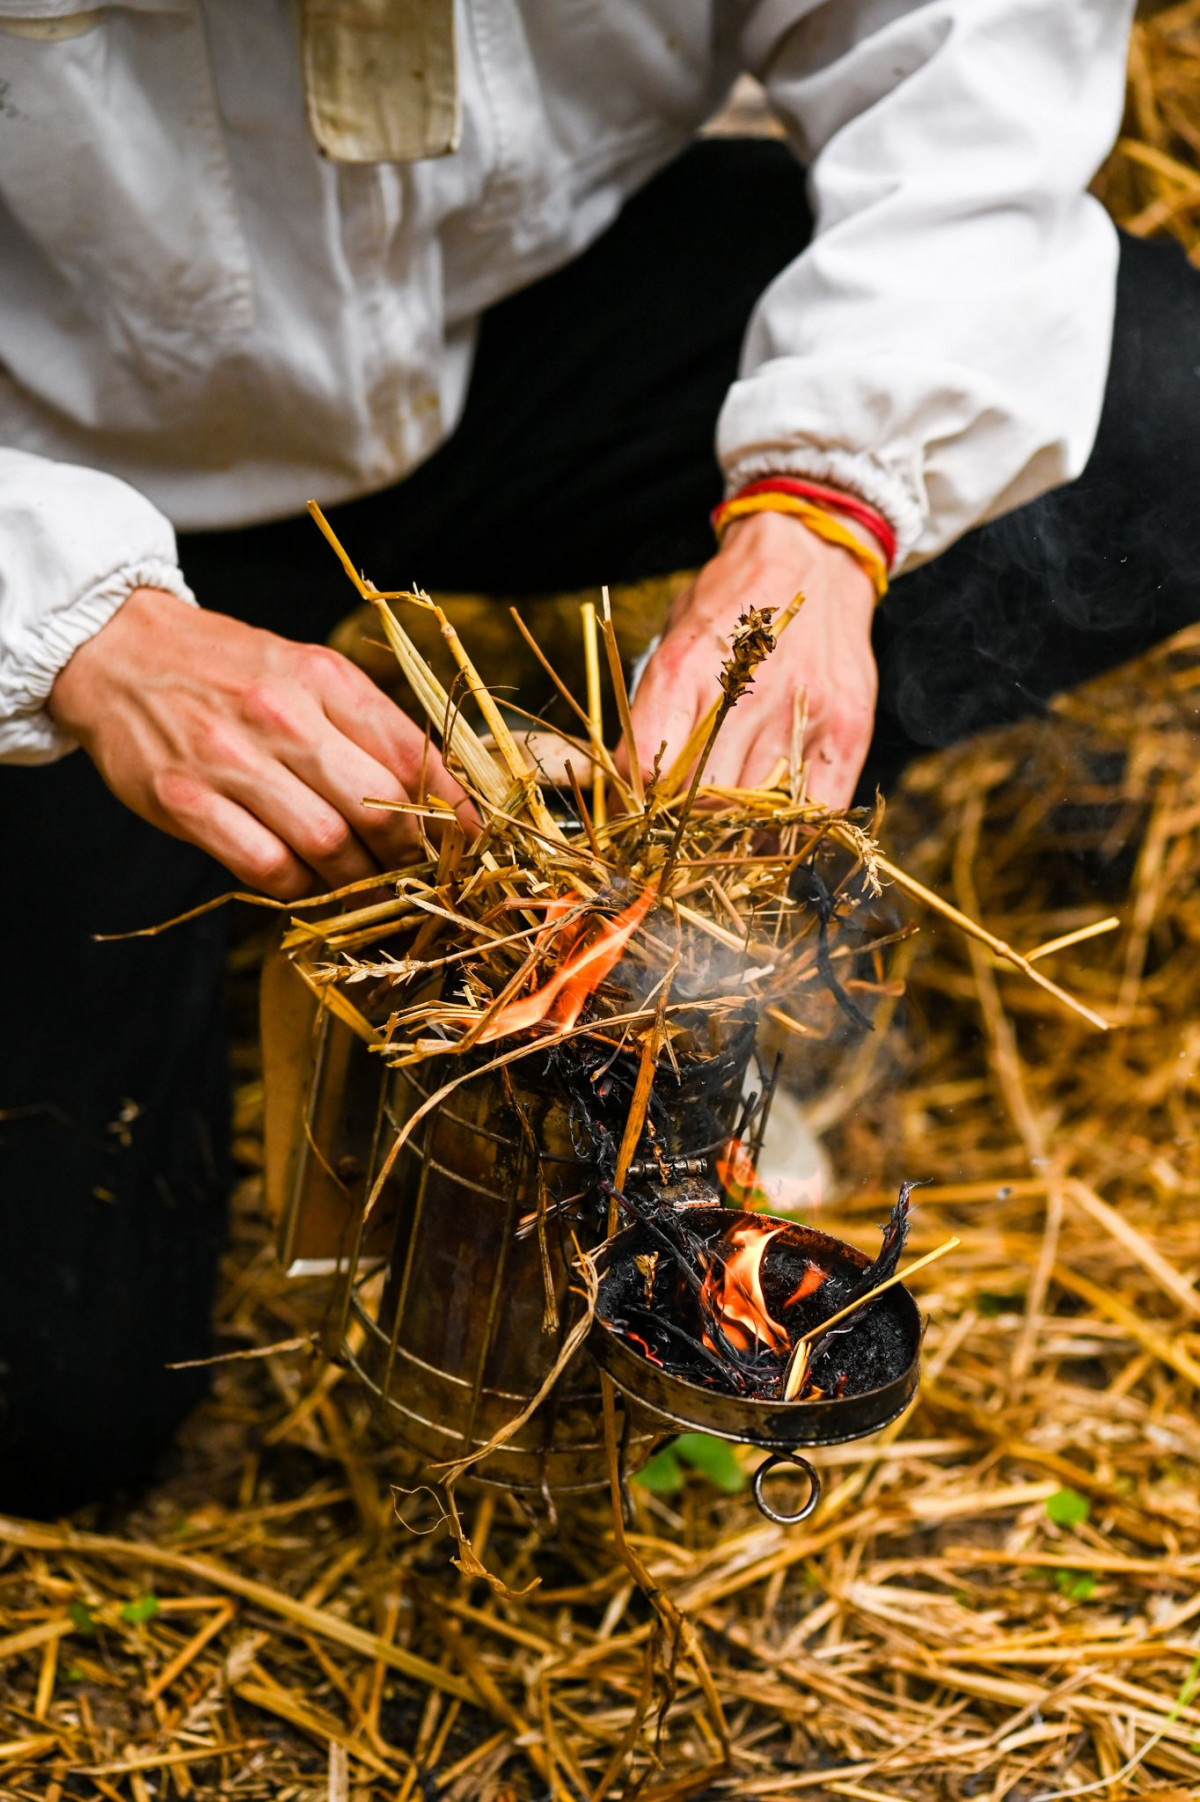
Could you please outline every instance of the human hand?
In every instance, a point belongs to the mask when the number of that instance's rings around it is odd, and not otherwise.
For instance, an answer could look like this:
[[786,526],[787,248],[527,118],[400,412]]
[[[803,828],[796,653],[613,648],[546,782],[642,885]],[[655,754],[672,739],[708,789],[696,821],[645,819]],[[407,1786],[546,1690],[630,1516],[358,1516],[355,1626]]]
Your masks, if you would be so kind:
[[732,522],[719,550],[674,604],[660,645],[648,663],[631,710],[641,768],[648,774],[661,743],[666,740],[665,770],[719,693],[718,676],[740,613],[751,607],[783,609],[800,589],[806,601],[756,675],[753,689],[732,709],[705,768],[704,782],[720,786],[755,786],[791,751],[794,695],[804,689],[808,703],[803,755],[809,763],[809,795],[832,809],[849,806],[870,744],[878,685],[870,632],[875,600],[873,585],[851,554],[822,540],[795,517],[768,511]]
[[[285,901],[396,867],[412,856],[419,837],[412,817],[364,805],[364,796],[402,802],[418,790],[425,735],[355,666],[332,649],[289,641],[220,614],[195,609],[164,590],[136,589],[102,630],[78,648],[54,684],[47,706],[57,722],[81,741],[115,795],[150,823],[211,853],[240,880]],[[431,746],[426,765],[426,789],[467,810],[462,793]]]

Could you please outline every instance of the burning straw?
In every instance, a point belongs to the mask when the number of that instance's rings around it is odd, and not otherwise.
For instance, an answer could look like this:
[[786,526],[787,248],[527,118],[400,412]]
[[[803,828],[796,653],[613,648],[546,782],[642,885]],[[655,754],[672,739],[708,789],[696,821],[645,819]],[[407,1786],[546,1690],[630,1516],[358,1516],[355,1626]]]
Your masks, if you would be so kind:
[[[315,503],[309,508],[358,590],[377,610],[385,635],[441,742],[443,755],[483,822],[470,844],[446,804],[426,794],[398,807],[438,833],[422,861],[388,879],[395,898],[342,909],[333,919],[297,921],[285,943],[301,976],[390,1066],[400,1066],[526,1038],[520,1054],[551,1051],[586,1018],[598,1039],[619,1023],[622,1044],[636,1051],[658,1016],[655,976],[671,959],[664,945],[679,945],[676,986],[688,996],[665,1007],[671,1023],[658,1053],[746,1011],[810,1032],[787,1011],[794,998],[813,988],[861,1021],[834,966],[851,948],[830,949],[830,930],[844,922],[843,905],[880,892],[882,871],[1020,967],[1065,1006],[1102,1025],[1097,1017],[1005,943],[880,858],[864,822],[833,816],[806,799],[800,748],[756,791],[703,787],[705,761],[728,713],[753,687],[755,672],[804,601],[800,595],[775,619],[768,610],[747,612],[735,632],[712,706],[668,771],[644,781],[621,773],[602,741],[597,664],[586,710],[568,696],[589,737],[559,731],[563,750],[594,769],[591,811],[571,765],[569,792],[552,808],[535,766],[438,606],[420,592],[381,592],[360,577]],[[448,694],[413,646],[391,604],[399,602],[433,613],[455,655],[463,693]],[[630,717],[620,661],[609,659],[619,719]],[[464,696],[474,702],[491,736],[476,731],[465,714]],[[623,985],[609,983],[618,963],[624,966]],[[585,640],[596,623],[584,610]]]

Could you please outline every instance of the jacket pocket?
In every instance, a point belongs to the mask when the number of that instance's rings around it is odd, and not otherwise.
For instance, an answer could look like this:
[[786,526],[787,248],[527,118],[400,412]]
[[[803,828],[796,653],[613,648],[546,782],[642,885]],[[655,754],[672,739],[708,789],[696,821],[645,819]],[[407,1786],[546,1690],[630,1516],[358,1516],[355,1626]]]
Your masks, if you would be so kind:
[[94,324],[99,317],[133,363],[176,357],[184,350],[179,338],[244,332],[254,320],[252,283],[211,77],[203,24],[194,0],[126,0],[102,7],[61,0],[0,0],[0,197],[68,307],[70,294]]

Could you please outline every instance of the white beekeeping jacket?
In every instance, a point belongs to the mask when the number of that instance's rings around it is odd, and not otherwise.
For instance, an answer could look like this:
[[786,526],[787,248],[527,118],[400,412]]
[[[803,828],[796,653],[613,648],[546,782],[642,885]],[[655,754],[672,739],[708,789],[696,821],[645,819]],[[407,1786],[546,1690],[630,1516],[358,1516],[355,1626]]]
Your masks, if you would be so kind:
[[[717,422],[718,453],[731,487],[769,471],[811,474],[859,492],[895,524],[900,569],[935,554],[972,526],[1080,473],[1095,438],[1109,355],[1117,257],[1115,230],[1085,187],[1119,127],[1131,0],[413,0],[0,0],[0,759],[41,762],[70,747],[43,708],[54,678],[71,654],[142,583],[190,596],[175,561],[174,530],[247,524],[296,512],[310,493],[334,503],[398,481],[449,436],[462,410],[480,310],[572,258],[611,222],[626,197],[685,146],[743,69],[760,76],[810,176],[818,226],[814,243],[770,284],[750,320],[740,371]],[[436,80],[415,116],[386,51],[394,33],[415,33]],[[714,280],[721,268],[721,218],[712,218]]]

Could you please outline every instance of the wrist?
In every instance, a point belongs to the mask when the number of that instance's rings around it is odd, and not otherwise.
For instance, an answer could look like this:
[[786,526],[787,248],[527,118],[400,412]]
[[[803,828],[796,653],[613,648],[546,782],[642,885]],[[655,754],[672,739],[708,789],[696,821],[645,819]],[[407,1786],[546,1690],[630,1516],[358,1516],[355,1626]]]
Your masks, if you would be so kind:
[[762,478],[732,495],[712,513],[712,525],[720,543],[734,522],[772,512],[790,517],[809,529],[812,535],[845,552],[868,576],[877,599],[882,599],[888,589],[888,572],[896,551],[896,535],[885,517],[861,498],[800,477],[780,476]]
[[840,605],[861,608],[869,617],[877,603],[876,589],[861,563],[847,550],[820,537],[801,520],[784,512],[764,511],[730,521],[723,534],[716,561],[737,567],[753,580],[753,573],[761,569],[786,567],[797,589],[812,590],[812,598],[836,597]]
[[133,651],[162,630],[174,610],[195,611],[190,603],[169,590],[143,586],[133,589],[105,624],[79,645],[57,675],[46,701],[46,710],[59,727],[82,738],[94,713],[104,705],[103,693],[107,676],[128,661]]

